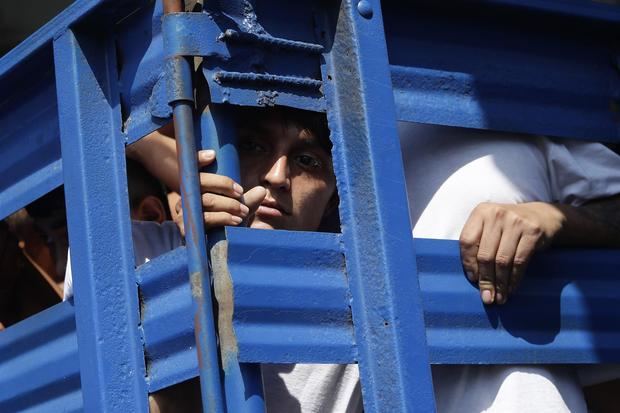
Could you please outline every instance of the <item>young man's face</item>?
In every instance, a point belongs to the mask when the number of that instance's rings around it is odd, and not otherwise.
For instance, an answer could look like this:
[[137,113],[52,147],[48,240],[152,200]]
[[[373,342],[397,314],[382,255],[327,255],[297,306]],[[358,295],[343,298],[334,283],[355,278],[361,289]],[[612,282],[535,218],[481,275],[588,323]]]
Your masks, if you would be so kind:
[[299,125],[277,117],[269,117],[259,123],[240,128],[238,146],[241,171],[241,183],[246,190],[259,185],[266,188],[267,195],[249,225],[253,228],[316,231],[327,209],[335,207],[335,180],[331,157],[325,147],[321,146],[316,136]]

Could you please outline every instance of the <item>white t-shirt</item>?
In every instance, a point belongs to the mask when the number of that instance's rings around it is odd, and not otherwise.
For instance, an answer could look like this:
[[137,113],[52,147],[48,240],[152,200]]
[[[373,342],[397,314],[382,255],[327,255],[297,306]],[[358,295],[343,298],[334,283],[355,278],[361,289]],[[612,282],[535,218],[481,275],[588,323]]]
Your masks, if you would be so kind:
[[[516,203],[535,201],[558,202],[579,205],[588,200],[620,193],[620,158],[602,145],[539,137],[404,123],[399,125],[407,185],[411,223],[415,222],[413,234],[417,238],[457,239],[472,209],[481,202]],[[433,366],[433,378],[438,412],[560,412],[564,411],[587,412],[577,376],[568,366]],[[292,365],[264,365],[263,371],[268,412],[362,412],[358,366],[296,364]],[[133,223],[134,248],[138,265],[182,244],[174,224]],[[68,266],[68,279],[65,284],[70,289],[70,266]]]
[[[156,257],[172,250],[179,246],[183,245],[183,239],[175,223],[171,221],[166,221],[161,224],[151,221],[132,221],[132,235],[134,252],[135,264],[137,266],[141,265]],[[67,264],[65,272],[64,294],[63,301],[73,296],[72,275],[70,255],[70,250],[67,257]]]
[[[473,208],[482,202],[519,203],[534,201],[559,202],[577,206],[589,200],[620,193],[620,158],[601,144],[548,139],[541,137],[426,125],[401,123],[399,127],[407,187],[411,222],[415,223],[413,233],[416,238],[458,239],[462,228]],[[433,366],[432,371],[438,413],[496,412],[500,413],[587,412],[580,384],[575,371],[569,366],[538,366]],[[357,366],[318,365],[298,364],[293,366],[280,366],[277,385],[266,396],[270,412],[338,412],[363,411],[359,402],[359,389],[354,387],[358,380]],[[338,383],[339,394],[323,385],[325,381]]]

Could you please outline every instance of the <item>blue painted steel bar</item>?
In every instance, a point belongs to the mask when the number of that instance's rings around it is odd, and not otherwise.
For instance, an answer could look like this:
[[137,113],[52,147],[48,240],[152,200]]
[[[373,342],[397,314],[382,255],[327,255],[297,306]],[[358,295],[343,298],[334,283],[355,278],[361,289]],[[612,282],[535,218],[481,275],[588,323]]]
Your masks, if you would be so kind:
[[[224,387],[227,411],[232,412],[264,412],[261,371],[259,364],[240,364],[238,357],[238,344],[233,328],[233,287],[228,265],[228,244],[223,227],[209,231],[208,236],[210,267],[212,271],[214,290],[218,307],[218,322],[219,344],[221,363],[224,375]],[[212,104],[203,111],[196,129],[201,131],[201,147],[216,150],[216,162],[209,167],[210,172],[230,177],[236,182],[241,182],[238,154],[235,146],[237,129],[229,108]]]
[[0,412],[60,412],[83,412],[82,394],[80,387],[80,371],[74,309],[71,303],[66,302],[38,314],[0,333]]
[[213,75],[213,79],[218,83],[235,83],[254,84],[258,85],[263,84],[269,84],[295,87],[306,88],[313,88],[317,89],[321,87],[322,83],[320,80],[291,76],[283,76],[267,74],[218,71]]
[[476,295],[474,287],[463,277],[458,243],[454,241],[426,240],[414,240],[421,288],[423,295],[428,340],[432,362],[446,364],[595,363],[617,363],[620,359],[619,345],[620,341],[620,299],[618,295],[620,279],[620,254],[613,250],[552,250],[534,257],[521,287],[505,306],[484,306]]
[[368,412],[426,412],[434,410],[434,400],[420,293],[417,279],[410,275],[416,273],[414,255],[402,251],[412,251],[412,239],[408,221],[408,211],[400,149],[396,127],[396,116],[391,86],[384,32],[379,1],[358,1],[343,0],[337,22],[328,22],[334,38],[331,50],[327,56],[324,77],[327,81],[325,88],[328,105],[328,119],[334,145],[334,165],[337,179],[346,265],[352,299],[351,306],[357,344],[364,408]]
[[434,400],[419,286],[417,281],[414,255],[402,251],[413,251],[404,178],[396,125],[396,114],[392,95],[387,51],[379,1],[350,1],[342,1],[330,53],[326,57],[325,75],[329,125],[334,143],[334,163],[340,199],[340,214],[355,331],[365,412],[426,412],[434,410]]
[[64,161],[64,176],[70,244],[72,248],[72,267],[81,378],[85,410],[115,412],[148,412],[148,407],[143,348],[139,331],[138,295],[134,277],[133,256],[130,228],[123,139],[121,135],[121,124],[114,44],[111,35],[102,30],[95,35],[69,30],[54,41],[54,51],[62,152]]
[[[20,71],[7,72],[13,61],[4,57],[0,63],[0,90],[0,120],[3,126],[0,132],[0,152],[3,158],[0,168],[0,219],[21,208],[58,186],[62,183],[62,169],[54,77],[51,51],[49,46],[42,56],[36,56],[32,67],[23,67]],[[41,66],[49,68],[40,71]]]
[[[258,22],[251,7],[236,7],[234,2],[228,2],[206,7],[211,10],[200,13],[172,13],[164,16],[162,30],[175,33],[176,37],[167,43],[166,56],[205,56],[202,69],[210,91],[210,101],[214,103],[231,103],[249,106],[272,106],[276,104],[317,111],[325,111],[325,100],[320,92],[319,53],[323,46],[314,43],[286,39],[267,35]],[[234,12],[243,12],[241,16],[234,15],[231,19],[221,17],[223,12],[217,7],[238,9]],[[301,27],[311,22],[302,20]],[[303,14],[294,14],[297,19]],[[277,7],[274,3],[270,7]],[[299,9],[306,9],[305,5]]]
[[204,228],[194,129],[193,91],[191,81],[192,71],[190,63],[184,56],[169,59],[170,80],[168,84],[171,104],[173,108],[174,125],[180,171],[182,203],[184,212],[183,217],[185,232],[185,239],[188,251],[188,264],[189,280],[195,305],[194,315],[196,347],[200,372],[203,409],[210,412],[224,412],[225,408],[220,379],[216,330],[213,311],[213,301],[211,291],[211,283],[206,252],[206,238]]
[[[417,239],[415,245],[432,363],[464,364],[499,363],[521,364],[536,363],[620,363],[620,331],[620,304],[616,293],[620,288],[620,258],[616,251],[572,250],[551,250],[535,258],[517,294],[503,307],[483,307],[476,290],[463,276],[457,242]],[[246,362],[311,363],[350,363],[359,360],[353,335],[347,278],[343,271],[342,238],[339,234],[263,231],[253,231],[241,228],[227,228],[229,270],[233,281],[235,306],[233,323],[241,360]],[[0,411],[20,410],[28,406],[33,411],[47,411],[46,406],[64,406],[68,409],[81,410],[78,354],[72,304],[67,301],[0,333]],[[155,391],[197,376],[191,291],[187,279],[186,249],[182,247],[139,267],[136,274],[142,297],[142,320],[149,392]]]
[[[620,70],[619,51],[620,27],[604,25],[559,15],[542,15],[533,11],[513,10],[509,13],[496,5],[472,7],[471,3],[453,5],[447,9],[442,5],[390,2],[383,6],[392,79],[399,120],[565,137],[591,140],[620,141],[619,106],[620,90]],[[566,2],[553,2],[558,6]]]
[[608,4],[611,2],[599,1],[567,0],[560,1],[554,0],[482,0],[481,3],[496,4],[510,6],[516,8],[527,9],[552,13],[558,15],[565,15],[590,19],[601,22],[605,22],[620,23],[620,9],[617,4]]
[[289,50],[301,52],[317,53],[318,54],[324,50],[323,46],[316,44],[297,41],[287,39],[277,38],[271,36],[237,31],[232,29],[229,29],[220,35],[218,39],[227,42],[235,42],[257,44],[278,49]]

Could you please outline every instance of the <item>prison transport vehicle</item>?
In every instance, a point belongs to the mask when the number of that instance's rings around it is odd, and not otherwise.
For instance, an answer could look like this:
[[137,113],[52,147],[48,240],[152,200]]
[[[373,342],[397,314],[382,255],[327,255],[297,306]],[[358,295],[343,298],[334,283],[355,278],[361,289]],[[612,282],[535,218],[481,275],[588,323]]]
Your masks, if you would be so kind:
[[[463,275],[457,242],[412,239],[396,121],[414,122],[609,142],[620,141],[620,7],[612,3],[581,0],[496,0],[461,2],[343,1],[205,1],[204,9],[186,13],[178,3],[144,0],[78,0],[0,60],[0,214],[2,218],[64,184],[75,296],[0,332],[0,412],[147,412],[149,394],[199,375],[205,412],[264,411],[259,372],[260,363],[358,363],[365,412],[427,412],[435,410],[429,364],[573,363],[584,364],[620,362],[620,253],[612,250],[547,251],[536,258],[520,291],[506,306],[483,306],[475,289]],[[340,233],[274,231],[228,228],[204,234],[194,153],[197,148],[216,147],[219,172],[239,178],[229,108],[235,105],[262,107],[278,105],[326,113],[333,143],[333,158],[340,200]],[[175,116],[185,209],[186,245],[134,269],[126,184],[125,147],[170,121]],[[206,111],[195,114],[195,88],[209,88],[210,102]]]

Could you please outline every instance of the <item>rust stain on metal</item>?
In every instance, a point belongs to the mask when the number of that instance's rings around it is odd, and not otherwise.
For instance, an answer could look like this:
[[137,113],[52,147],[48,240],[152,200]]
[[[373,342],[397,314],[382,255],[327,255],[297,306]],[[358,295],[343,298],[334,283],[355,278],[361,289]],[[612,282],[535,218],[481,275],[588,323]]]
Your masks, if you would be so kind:
[[203,299],[203,290],[202,279],[200,273],[201,272],[194,272],[190,274],[190,284],[192,295],[195,298],[201,300]]
[[219,335],[222,364],[225,369],[229,363],[237,361],[238,347],[233,325],[234,300],[232,279],[228,269],[227,260],[228,244],[226,240],[220,240],[211,249],[211,259],[214,288],[214,293],[218,308],[218,331]]

